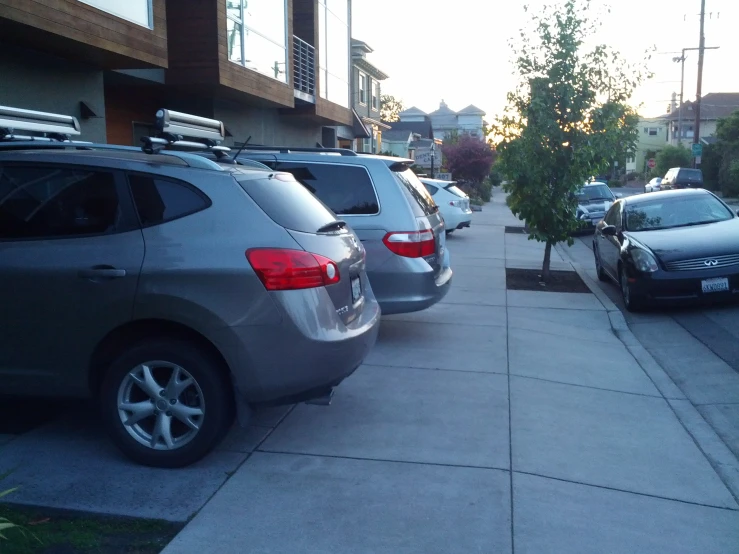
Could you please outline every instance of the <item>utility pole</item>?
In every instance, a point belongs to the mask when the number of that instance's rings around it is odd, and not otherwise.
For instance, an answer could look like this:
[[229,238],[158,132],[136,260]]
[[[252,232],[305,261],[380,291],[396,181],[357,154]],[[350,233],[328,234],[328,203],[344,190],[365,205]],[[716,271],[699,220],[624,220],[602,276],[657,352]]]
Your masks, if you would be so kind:
[[[695,114],[694,137],[693,144],[700,144],[700,116],[701,106],[702,84],[703,68],[705,44],[704,28],[705,20],[705,0],[701,0],[700,27],[698,70],[697,87],[695,109]],[[693,168],[698,166],[697,158],[693,158]]]

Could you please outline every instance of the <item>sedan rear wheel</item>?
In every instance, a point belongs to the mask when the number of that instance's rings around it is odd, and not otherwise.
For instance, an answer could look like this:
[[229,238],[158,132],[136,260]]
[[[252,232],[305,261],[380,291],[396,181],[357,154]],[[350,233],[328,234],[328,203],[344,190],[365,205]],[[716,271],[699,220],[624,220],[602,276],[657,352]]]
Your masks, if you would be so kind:
[[127,456],[144,465],[170,468],[187,466],[202,458],[222,439],[232,420],[233,412],[233,400],[230,386],[221,367],[207,352],[188,342],[171,339],[159,339],[140,343],[122,353],[107,372],[101,389],[100,400],[103,418],[113,441]]

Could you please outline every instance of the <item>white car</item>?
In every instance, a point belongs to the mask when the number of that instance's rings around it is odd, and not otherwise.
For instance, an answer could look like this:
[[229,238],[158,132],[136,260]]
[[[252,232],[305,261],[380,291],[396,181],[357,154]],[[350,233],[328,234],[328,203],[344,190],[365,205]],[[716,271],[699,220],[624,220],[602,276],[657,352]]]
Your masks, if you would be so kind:
[[645,185],[644,190],[645,193],[660,191],[661,189],[661,185],[663,178],[659,177],[656,177],[652,179]]
[[449,181],[426,178],[419,178],[434,199],[439,208],[446,225],[448,235],[455,230],[470,226],[472,218],[469,196],[456,186],[456,181]]

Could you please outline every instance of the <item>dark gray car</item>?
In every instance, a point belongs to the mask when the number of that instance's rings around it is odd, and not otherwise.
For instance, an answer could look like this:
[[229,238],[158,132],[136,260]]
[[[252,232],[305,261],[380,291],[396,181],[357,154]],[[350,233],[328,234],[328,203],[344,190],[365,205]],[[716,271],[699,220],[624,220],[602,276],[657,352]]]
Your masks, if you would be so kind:
[[276,170],[289,172],[355,231],[367,251],[367,273],[384,315],[422,310],[440,301],[448,292],[452,278],[449,253],[446,247],[444,221],[432,197],[410,168],[414,160],[375,155],[361,155],[346,149],[296,149],[265,147],[256,149],[247,146],[238,159],[258,160]]
[[[196,155],[172,151],[177,147],[192,148],[194,143],[168,137],[147,142],[148,153],[133,149],[58,142],[59,138],[23,143],[10,134],[24,128],[23,113],[0,107],[0,314],[0,394],[98,398],[105,424],[118,447],[142,464],[166,467],[184,466],[198,460],[218,443],[232,423],[235,412],[245,416],[253,404],[275,404],[329,397],[331,390],[359,366],[375,342],[381,313],[365,271],[365,251],[355,234],[288,173],[238,166],[227,168]],[[160,128],[171,133],[177,117],[193,127],[187,132],[194,134],[219,123],[161,110]],[[51,120],[52,114],[34,114],[34,121]],[[77,123],[67,121],[73,135]]]

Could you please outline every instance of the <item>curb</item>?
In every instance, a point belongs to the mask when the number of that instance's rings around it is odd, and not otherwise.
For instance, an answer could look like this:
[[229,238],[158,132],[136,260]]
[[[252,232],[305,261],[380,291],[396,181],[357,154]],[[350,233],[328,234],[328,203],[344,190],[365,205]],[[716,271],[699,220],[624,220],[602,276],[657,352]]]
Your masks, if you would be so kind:
[[565,249],[558,244],[554,246],[564,259],[568,259],[573,268],[606,310],[613,331],[642,369],[668,404],[680,423],[709,462],[739,506],[739,462],[732,452],[663,368],[646,349],[631,331],[622,312],[578,263],[576,263]]

